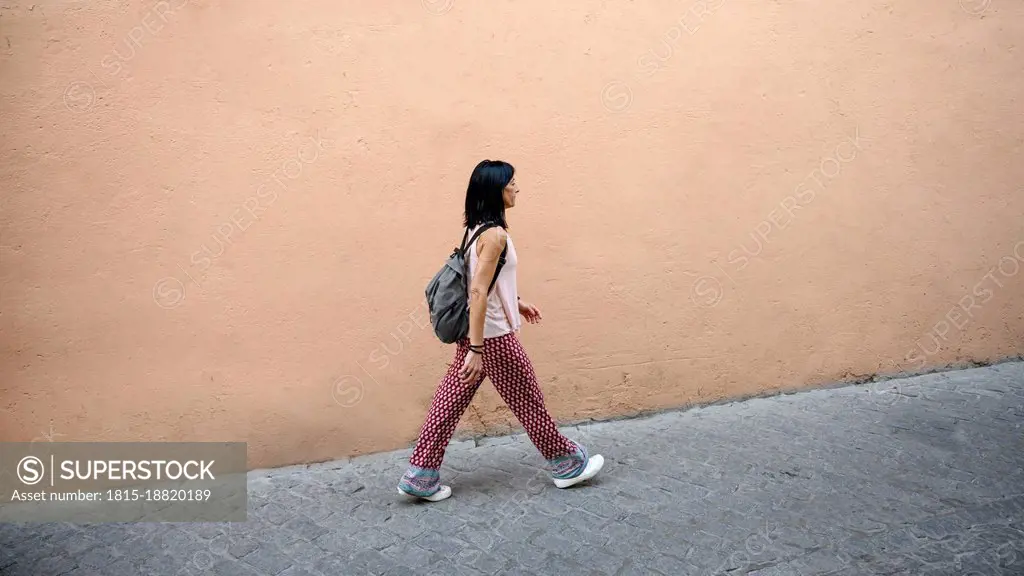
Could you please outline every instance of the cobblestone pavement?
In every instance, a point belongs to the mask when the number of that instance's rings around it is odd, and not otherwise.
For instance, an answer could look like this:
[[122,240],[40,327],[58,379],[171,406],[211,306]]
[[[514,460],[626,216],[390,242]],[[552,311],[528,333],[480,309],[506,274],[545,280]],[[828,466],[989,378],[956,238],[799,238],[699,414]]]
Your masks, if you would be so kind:
[[827,574],[892,574],[925,575],[1024,574],[1024,362],[738,402],[637,419],[567,428],[566,432],[607,457],[604,472],[590,484],[558,491],[539,469],[541,458],[522,436],[451,446],[442,477],[455,491],[451,499],[438,503],[408,501],[395,491],[410,450],[341,462],[250,473],[250,521],[228,524],[0,525],[0,573],[5,576],[124,575],[328,576],[358,574],[750,574],[764,576]]

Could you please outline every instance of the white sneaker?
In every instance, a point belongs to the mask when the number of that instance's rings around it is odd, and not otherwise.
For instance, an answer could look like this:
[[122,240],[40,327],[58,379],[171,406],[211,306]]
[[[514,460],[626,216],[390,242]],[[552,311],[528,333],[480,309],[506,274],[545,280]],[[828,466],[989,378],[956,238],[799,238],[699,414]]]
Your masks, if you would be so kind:
[[442,485],[439,490],[430,496],[419,496],[405,492],[399,486],[398,492],[404,495],[429,501],[434,502],[440,501],[446,499],[451,496],[452,492],[451,488],[446,485]]
[[562,489],[567,488],[590,479],[593,477],[602,469],[604,462],[603,455],[597,454],[589,458],[585,470],[577,477],[565,479],[554,479],[554,483],[557,487]]

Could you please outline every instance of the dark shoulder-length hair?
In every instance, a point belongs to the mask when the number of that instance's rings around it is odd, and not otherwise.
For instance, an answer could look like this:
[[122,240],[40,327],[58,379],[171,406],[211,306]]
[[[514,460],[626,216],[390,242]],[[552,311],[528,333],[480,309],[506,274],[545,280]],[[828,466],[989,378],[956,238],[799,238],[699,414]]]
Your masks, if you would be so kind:
[[515,170],[512,165],[506,162],[495,160],[483,160],[475,168],[470,178],[466,194],[463,224],[468,228],[487,222],[494,222],[507,229],[503,191],[514,176]]

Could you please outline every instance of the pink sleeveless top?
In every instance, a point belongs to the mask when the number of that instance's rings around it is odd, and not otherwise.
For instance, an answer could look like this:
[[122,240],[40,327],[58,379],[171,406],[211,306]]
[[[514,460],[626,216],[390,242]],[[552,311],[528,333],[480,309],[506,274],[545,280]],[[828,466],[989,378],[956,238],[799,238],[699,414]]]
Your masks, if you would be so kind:
[[[521,326],[521,317],[518,311],[518,296],[516,276],[517,255],[510,236],[507,236],[507,250],[505,262],[491,291],[488,296],[484,326],[484,338],[493,338],[513,332],[518,332]],[[477,243],[475,239],[468,249],[469,283],[472,281],[478,262]],[[470,238],[480,226],[476,226],[469,231]]]

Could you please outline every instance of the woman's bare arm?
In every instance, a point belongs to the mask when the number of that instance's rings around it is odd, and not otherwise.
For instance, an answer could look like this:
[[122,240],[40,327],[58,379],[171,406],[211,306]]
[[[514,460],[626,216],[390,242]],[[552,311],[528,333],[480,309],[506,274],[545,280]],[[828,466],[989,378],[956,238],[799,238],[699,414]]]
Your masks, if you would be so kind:
[[477,241],[478,261],[472,277],[472,281],[469,290],[470,324],[470,343],[474,345],[483,344],[483,337],[488,289],[496,271],[498,261],[507,241],[506,231],[499,227],[494,227],[481,234]]

